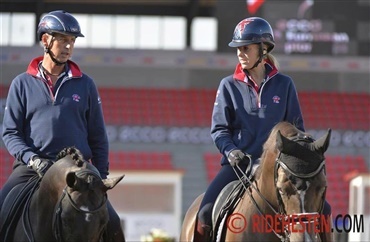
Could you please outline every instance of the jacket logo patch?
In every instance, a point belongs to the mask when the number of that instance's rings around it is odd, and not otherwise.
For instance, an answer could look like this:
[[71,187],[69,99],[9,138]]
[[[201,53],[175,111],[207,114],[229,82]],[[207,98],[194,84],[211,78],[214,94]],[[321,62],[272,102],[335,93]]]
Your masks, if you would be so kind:
[[73,101],[79,102],[81,98],[78,94],[73,94],[72,97]]
[[280,103],[280,97],[279,96],[275,96],[271,99],[273,99],[273,103]]

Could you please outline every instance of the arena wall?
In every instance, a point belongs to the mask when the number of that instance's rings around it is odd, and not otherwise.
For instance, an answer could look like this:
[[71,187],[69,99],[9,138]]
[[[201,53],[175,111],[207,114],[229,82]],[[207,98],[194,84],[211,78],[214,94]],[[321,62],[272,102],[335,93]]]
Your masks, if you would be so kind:
[[[81,67],[84,72],[94,78],[98,86],[109,87],[182,88],[217,88],[219,82],[224,76],[232,74],[238,61],[235,54],[219,54],[211,52],[179,51],[144,50],[92,49],[80,49],[76,48],[73,58]],[[369,58],[363,57],[343,57],[297,56],[277,55],[281,71],[290,76],[294,79],[298,91],[313,91],[352,92],[370,93],[370,65]],[[32,58],[43,54],[41,47],[37,46],[31,48],[23,47],[1,47],[1,69],[0,84],[10,83],[14,76],[26,70],[27,65]]]

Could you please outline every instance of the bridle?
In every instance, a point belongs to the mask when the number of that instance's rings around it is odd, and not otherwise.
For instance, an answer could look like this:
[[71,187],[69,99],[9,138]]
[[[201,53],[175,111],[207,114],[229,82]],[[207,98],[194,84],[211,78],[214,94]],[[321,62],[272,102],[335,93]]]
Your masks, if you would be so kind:
[[[256,207],[258,211],[261,216],[265,221],[267,225],[282,242],[289,242],[291,234],[290,226],[298,222],[296,219],[298,217],[309,217],[318,219],[324,208],[326,188],[323,195],[319,212],[294,214],[288,215],[286,213],[282,199],[278,189],[277,190],[278,170],[280,166],[285,171],[295,177],[303,179],[308,179],[313,177],[320,173],[325,167],[325,160],[322,160],[320,164],[313,172],[307,173],[297,173],[292,170],[282,161],[281,157],[282,153],[280,152],[275,160],[274,175],[274,186],[276,191],[278,202],[278,211],[274,208],[270,202],[261,194],[259,190],[252,182],[249,177],[245,175],[242,177],[240,177],[234,167],[234,172],[242,183],[245,190]],[[278,233],[275,229],[265,217],[257,203],[253,197],[250,190],[246,187],[245,180],[249,183],[251,188],[255,190],[262,200],[268,205],[275,215],[279,217],[280,220],[284,220],[284,228],[282,229],[283,233]],[[291,138],[292,141],[298,142],[302,142],[311,143],[315,140],[308,136],[297,135]],[[304,221],[300,220],[299,222],[307,223],[313,223],[320,224],[315,220],[308,220]],[[240,168],[241,167],[237,166],[238,169],[245,174]],[[249,156],[250,162],[252,162],[251,158]]]
[[[321,172],[325,167],[325,160],[322,160],[318,167],[313,171],[309,173],[299,173],[295,172],[291,169],[282,161],[281,157],[282,153],[280,151],[275,161],[274,176],[274,186],[276,191],[276,195],[278,200],[278,214],[282,216],[284,220],[289,222],[283,223],[285,224],[284,229],[284,234],[277,236],[283,241],[290,241],[291,230],[289,227],[299,222],[308,223],[312,223],[319,224],[318,220],[319,218],[319,214],[323,214],[322,213],[324,207],[326,188],[321,199],[321,204],[319,212],[304,213],[300,213],[288,215],[285,210],[281,195],[277,188],[278,174],[278,170],[280,166],[283,170],[294,177],[306,180],[315,176]],[[312,138],[307,136],[296,136],[291,139],[296,142],[302,142],[311,143],[315,141]],[[314,218],[316,219],[302,221],[301,218]],[[296,220],[300,217],[300,221]]]
[[[64,200],[68,200],[67,201],[77,212],[85,214],[93,214],[99,212],[105,205],[106,207],[107,199],[107,194],[104,194],[104,197],[101,203],[98,207],[93,210],[86,210],[79,208],[79,207],[72,198],[70,193],[68,191],[68,185],[66,185],[60,198],[56,206],[56,207],[53,218],[53,223],[52,228],[53,226],[54,235],[58,242],[63,242],[63,235],[62,220],[61,215],[63,210],[63,206],[62,205]],[[87,175],[89,181],[93,181],[94,178],[97,179],[101,180],[100,174],[96,172],[98,171],[83,169],[85,170],[80,170],[75,173],[77,177],[85,175]],[[91,189],[90,186],[89,189]]]

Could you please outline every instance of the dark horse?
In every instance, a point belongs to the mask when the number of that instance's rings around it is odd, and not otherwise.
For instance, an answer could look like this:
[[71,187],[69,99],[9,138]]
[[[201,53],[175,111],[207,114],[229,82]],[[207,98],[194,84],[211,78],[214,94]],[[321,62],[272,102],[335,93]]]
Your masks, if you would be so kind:
[[33,183],[32,188],[34,191],[29,196],[20,213],[20,218],[18,221],[7,221],[9,227],[12,222],[12,227],[5,238],[12,241],[46,241],[50,242],[73,241],[103,241],[102,236],[109,219],[107,204],[107,191],[113,188],[122,180],[123,176],[109,179],[101,179],[98,170],[91,164],[83,159],[83,157],[77,149],[72,147],[64,149],[60,152],[55,163],[46,173],[40,182]]
[[[214,226],[213,241],[303,241],[332,241],[331,226],[331,216],[322,214],[325,201],[325,195],[327,184],[326,180],[324,155],[329,145],[331,130],[329,129],[326,135],[315,141],[307,134],[299,130],[291,124],[286,122],[280,122],[273,128],[267,141],[265,142],[260,164],[251,180],[246,177],[240,178],[239,187],[245,193],[239,193],[233,208],[217,221],[219,226]],[[203,193],[192,204],[185,216],[179,241],[192,241],[197,213]],[[247,180],[251,185],[246,185]],[[217,217],[215,212],[213,217]]]

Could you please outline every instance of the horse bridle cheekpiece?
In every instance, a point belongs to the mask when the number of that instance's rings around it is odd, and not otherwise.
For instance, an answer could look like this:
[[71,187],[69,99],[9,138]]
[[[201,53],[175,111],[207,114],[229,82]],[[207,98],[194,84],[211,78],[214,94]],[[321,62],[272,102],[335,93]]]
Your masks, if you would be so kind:
[[[287,175],[305,180],[312,178],[321,172],[325,167],[325,158],[316,151],[315,141],[312,137],[300,134],[289,139],[282,136],[278,131],[278,139],[282,139],[280,141],[279,153],[275,161],[274,176],[275,188],[277,187],[278,175],[278,171],[279,167],[282,168]],[[276,192],[278,201],[278,208],[280,216],[292,224],[297,221],[291,221],[292,216],[286,214],[285,208],[279,190],[276,188]],[[308,216],[312,217],[322,212],[324,205],[326,188],[325,188],[319,212],[295,214],[295,215],[304,217]],[[284,228],[284,234],[280,235],[274,231],[277,236],[283,241],[290,241],[290,232],[288,228]],[[306,221],[310,223],[315,221]],[[304,158],[297,158],[302,157]]]
[[[84,210],[78,207],[78,206],[73,200],[70,193],[68,191],[68,185],[66,185],[60,198],[55,211],[54,215],[53,224],[53,228],[54,234],[58,242],[63,242],[63,233],[62,228],[61,215],[63,210],[62,205],[63,200],[66,199],[73,208],[77,211],[81,213],[85,214],[89,213],[90,214],[96,213],[107,204],[107,195],[106,193],[102,202],[98,207],[93,210]],[[100,181],[101,179],[99,172],[96,170],[82,169],[75,172],[75,176],[79,178],[87,177],[87,181],[89,184],[89,189],[93,189],[93,185],[96,180]]]

